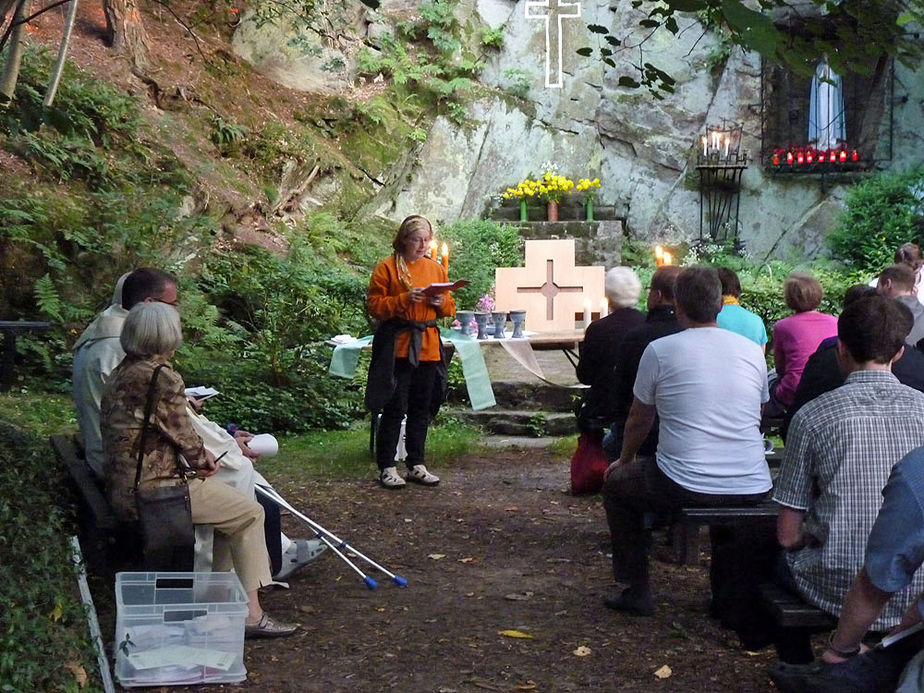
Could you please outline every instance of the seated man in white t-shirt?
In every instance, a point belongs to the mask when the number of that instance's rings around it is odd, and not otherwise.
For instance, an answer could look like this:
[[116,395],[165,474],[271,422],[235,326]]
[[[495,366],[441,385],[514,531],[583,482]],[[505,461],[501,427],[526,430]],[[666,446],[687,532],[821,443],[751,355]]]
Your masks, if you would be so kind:
[[[693,506],[737,505],[761,502],[772,486],[760,431],[761,406],[768,398],[765,360],[759,346],[741,335],[718,328],[715,319],[722,306],[721,284],[714,268],[690,267],[678,275],[675,291],[675,310],[683,331],[653,341],[643,353],[634,387],[634,399],[626,422],[621,456],[607,471],[603,493],[612,542],[614,578],[627,586],[615,598],[603,600],[607,607],[639,615],[651,615],[654,611],[649,582],[648,557],[649,538],[643,515]],[[660,421],[660,435],[655,458],[635,457],[657,414]]]

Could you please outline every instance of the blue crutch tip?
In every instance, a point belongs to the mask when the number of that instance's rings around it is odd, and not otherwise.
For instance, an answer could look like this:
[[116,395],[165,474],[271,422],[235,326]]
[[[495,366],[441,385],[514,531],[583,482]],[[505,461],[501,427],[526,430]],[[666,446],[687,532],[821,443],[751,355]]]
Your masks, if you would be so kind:
[[399,576],[394,576],[393,580],[398,586],[402,587],[406,587],[407,585],[407,581],[406,579]]
[[363,579],[369,590],[375,590],[378,586],[376,581],[372,578],[367,576]]

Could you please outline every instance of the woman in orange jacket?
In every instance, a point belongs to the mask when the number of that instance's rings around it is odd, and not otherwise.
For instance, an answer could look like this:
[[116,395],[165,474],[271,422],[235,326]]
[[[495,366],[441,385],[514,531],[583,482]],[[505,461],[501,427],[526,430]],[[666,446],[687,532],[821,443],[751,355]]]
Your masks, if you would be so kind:
[[448,282],[447,269],[427,255],[433,234],[430,222],[422,216],[412,215],[403,221],[393,242],[394,254],[380,262],[373,271],[366,304],[371,316],[380,322],[373,341],[373,355],[366,395],[367,402],[374,415],[381,410],[376,449],[376,458],[380,473],[380,482],[385,488],[399,489],[407,482],[397,473],[395,456],[403,417],[407,416],[405,435],[407,480],[431,486],[439,483],[439,478],[428,471],[423,461],[427,432],[431,417],[438,409],[444,398],[445,369],[436,318],[454,315],[455,303],[449,291],[429,296],[423,290],[431,284]]

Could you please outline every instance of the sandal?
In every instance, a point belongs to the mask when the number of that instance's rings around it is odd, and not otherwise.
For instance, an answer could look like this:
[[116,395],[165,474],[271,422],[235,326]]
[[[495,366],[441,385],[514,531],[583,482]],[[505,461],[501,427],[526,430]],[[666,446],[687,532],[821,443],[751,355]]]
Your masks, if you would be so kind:
[[275,621],[264,611],[258,622],[254,624],[245,624],[245,639],[283,637],[291,635],[298,629],[296,625]]

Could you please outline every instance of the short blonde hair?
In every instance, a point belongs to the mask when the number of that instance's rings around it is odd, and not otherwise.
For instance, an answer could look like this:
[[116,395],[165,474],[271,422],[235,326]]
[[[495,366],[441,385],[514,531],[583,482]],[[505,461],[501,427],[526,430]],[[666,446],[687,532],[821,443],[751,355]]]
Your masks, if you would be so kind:
[[635,272],[627,267],[620,266],[612,268],[606,273],[604,290],[609,303],[619,307],[631,307],[638,304],[642,289],[641,283]]
[[120,335],[120,343],[126,354],[143,357],[168,354],[178,348],[183,343],[179,312],[172,306],[155,300],[136,304],[129,312]]

